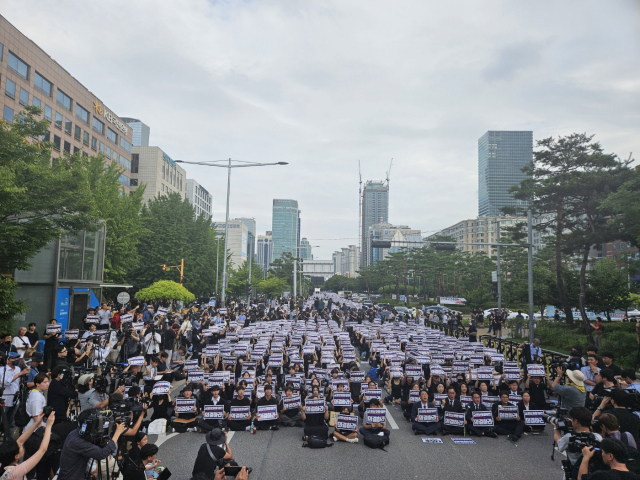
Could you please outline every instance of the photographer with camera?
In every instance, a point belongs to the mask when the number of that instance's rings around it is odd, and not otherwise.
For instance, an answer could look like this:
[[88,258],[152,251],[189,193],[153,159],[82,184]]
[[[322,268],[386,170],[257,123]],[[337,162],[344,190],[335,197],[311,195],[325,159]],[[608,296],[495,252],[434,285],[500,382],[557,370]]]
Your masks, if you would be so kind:
[[568,418],[571,424],[570,429],[565,426],[559,426],[559,421],[555,421],[549,420],[554,430],[554,440],[560,452],[566,454],[570,467],[564,471],[571,472],[571,478],[576,479],[579,477],[577,472],[580,462],[582,448],[580,445],[588,440],[590,443],[599,442],[603,439],[600,434],[591,432],[591,414],[587,408],[579,406],[571,409],[568,413]]
[[[584,381],[584,374],[578,370],[566,370],[561,366],[557,366],[556,371],[557,375],[553,383],[550,384],[550,390],[560,397],[560,405],[564,408],[569,411],[575,407],[580,407],[584,406],[586,397]],[[563,377],[566,376],[565,385],[559,384]]]
[[640,419],[626,408],[628,401],[632,396],[617,388],[613,388],[609,393],[609,395],[605,397],[593,416],[594,420],[598,418],[600,414],[606,411],[616,417],[620,426],[622,432],[628,432],[632,434],[634,438],[638,441],[640,434]]
[[68,388],[63,382],[63,378],[71,374],[69,370],[67,370],[65,366],[59,365],[54,368],[51,373],[51,380],[48,391],[47,398],[47,405],[53,407],[56,415],[56,424],[63,422],[67,420],[67,412],[70,400],[77,398],[77,392]]
[[155,325],[151,324],[147,326],[147,328],[144,333],[145,353],[145,358],[148,362],[152,357],[156,357],[160,350],[161,341],[161,335],[156,329]]
[[[117,443],[120,437],[128,428],[122,423],[116,423],[114,433],[104,446],[94,443],[91,435],[94,431],[93,424],[97,423],[100,427],[100,412],[94,409],[90,409],[81,413],[78,419],[78,428],[74,430],[67,436],[62,450],[58,478],[62,480],[85,480],[87,465],[90,460],[101,460],[117,453]],[[101,442],[103,431],[98,431],[99,439]]]
[[203,474],[210,480],[214,479],[215,471],[223,468],[232,461],[233,457],[227,438],[227,434],[220,429],[214,427],[206,436],[206,442],[200,446],[191,475]]
[[609,467],[609,470],[600,470],[588,475],[589,467],[589,463],[596,453],[596,448],[592,446],[585,446],[582,451],[582,460],[578,474],[578,480],[640,480],[640,475],[630,472],[625,464],[628,462],[628,452],[626,447],[618,440],[607,438],[601,442],[600,447],[603,464]]
[[13,429],[15,425],[15,416],[19,402],[16,402],[16,398],[19,392],[21,378],[29,374],[29,368],[21,371],[19,367],[20,361],[19,355],[15,352],[9,352],[5,349],[6,357],[6,365],[0,368],[0,378],[3,382],[4,390],[2,397],[4,399],[6,416],[8,425],[7,425],[9,436],[13,435]]
[[120,348],[119,358],[121,362],[126,363],[129,358],[137,356],[140,349],[140,337],[134,329],[128,323],[127,326],[123,327],[122,334],[117,343]]

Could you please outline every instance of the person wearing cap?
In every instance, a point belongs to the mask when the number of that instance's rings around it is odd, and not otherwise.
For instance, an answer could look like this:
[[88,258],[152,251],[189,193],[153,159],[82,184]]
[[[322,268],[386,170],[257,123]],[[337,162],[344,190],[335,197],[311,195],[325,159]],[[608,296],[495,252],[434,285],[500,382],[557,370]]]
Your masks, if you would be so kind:
[[2,397],[5,402],[5,410],[10,436],[12,436],[12,432],[15,425],[15,415],[18,405],[14,400],[20,388],[20,381],[21,377],[28,375],[30,369],[20,370],[19,366],[20,362],[20,356],[15,352],[9,352],[6,366],[0,367],[0,378],[3,382],[4,390]]
[[27,380],[27,388],[34,388],[35,386],[34,381],[35,377],[40,373],[39,370],[43,357],[41,353],[35,352],[30,357],[25,359],[25,361],[28,365],[30,369],[29,374]]
[[93,387],[94,378],[94,374],[84,374],[79,377],[77,384],[78,398],[81,407],[81,411],[91,408],[89,400],[91,396],[95,390]]
[[140,458],[129,458],[126,466],[123,470],[123,480],[147,480],[148,476],[147,472],[153,473],[153,470],[162,462],[155,458],[159,450],[155,444],[147,443],[140,450]]
[[218,428],[215,428],[206,434],[206,442],[200,446],[192,471],[192,475],[203,474],[209,479],[213,479],[216,470],[231,462],[233,457],[225,432]]
[[[557,367],[557,375],[553,383],[549,384],[552,392],[559,396],[562,408],[569,410],[575,407],[579,407],[584,406],[586,397],[584,379],[584,374],[579,370],[568,370],[565,372],[561,367]],[[565,385],[559,385],[564,373],[566,377]]]

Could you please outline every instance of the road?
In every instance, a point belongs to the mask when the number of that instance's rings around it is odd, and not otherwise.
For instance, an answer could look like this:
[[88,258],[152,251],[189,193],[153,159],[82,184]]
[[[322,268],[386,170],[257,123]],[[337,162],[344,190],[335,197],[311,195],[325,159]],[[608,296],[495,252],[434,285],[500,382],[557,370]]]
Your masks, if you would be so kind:
[[[391,428],[391,440],[386,452],[367,448],[360,440],[359,444],[338,443],[331,448],[313,450],[301,447],[302,428],[282,428],[277,431],[259,431],[254,435],[249,432],[234,432],[229,443],[237,463],[254,468],[250,478],[265,480],[298,480],[302,478],[319,478],[330,479],[349,478],[358,479],[370,475],[377,479],[437,478],[443,480],[467,480],[471,478],[546,480],[562,479],[561,460],[565,457],[557,453],[555,462],[551,461],[551,428],[541,435],[522,437],[516,446],[502,436],[496,439],[471,437],[477,444],[472,445],[455,445],[451,436],[442,436],[443,444],[423,444],[420,436],[415,436],[399,409],[392,406],[388,408],[388,423]],[[160,444],[158,458],[173,472],[172,479],[189,480],[198,448],[204,441],[205,435],[200,433],[151,435],[148,441]]]

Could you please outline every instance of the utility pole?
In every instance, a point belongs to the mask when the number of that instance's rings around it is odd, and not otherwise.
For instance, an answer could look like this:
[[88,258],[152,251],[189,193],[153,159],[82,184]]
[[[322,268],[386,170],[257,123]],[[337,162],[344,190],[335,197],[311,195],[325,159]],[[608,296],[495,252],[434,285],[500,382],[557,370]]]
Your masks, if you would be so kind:
[[184,268],[184,259],[181,259],[181,264],[179,265],[172,266],[168,266],[165,264],[160,265],[164,271],[168,271],[172,269],[173,268],[178,268],[180,271],[180,286],[183,286]]
[[497,254],[497,279],[498,301],[498,308],[502,308],[501,282],[501,278],[500,245],[500,221],[498,220],[494,223],[496,223],[496,236],[497,250],[496,248]]
[[250,304],[251,294],[251,285],[252,277],[251,279],[252,265],[252,241],[249,242],[248,267],[248,286],[247,299],[247,303]]
[[532,219],[532,214],[531,210],[527,210],[528,247],[528,291],[529,313],[529,342],[533,344],[534,334],[534,309],[533,286],[533,242]]

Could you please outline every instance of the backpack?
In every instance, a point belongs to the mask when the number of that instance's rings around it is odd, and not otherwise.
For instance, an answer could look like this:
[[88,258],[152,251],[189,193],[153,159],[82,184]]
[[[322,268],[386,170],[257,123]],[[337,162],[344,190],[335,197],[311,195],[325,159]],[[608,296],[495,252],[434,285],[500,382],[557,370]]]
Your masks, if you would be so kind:
[[370,448],[375,449],[380,449],[386,452],[385,448],[383,448],[389,444],[389,436],[371,435],[365,435],[363,441],[363,443]]
[[313,449],[317,449],[331,447],[334,445],[328,443],[326,438],[318,436],[309,436],[306,443],[303,443],[302,447],[307,447]]

